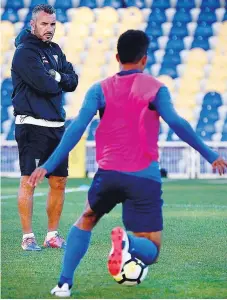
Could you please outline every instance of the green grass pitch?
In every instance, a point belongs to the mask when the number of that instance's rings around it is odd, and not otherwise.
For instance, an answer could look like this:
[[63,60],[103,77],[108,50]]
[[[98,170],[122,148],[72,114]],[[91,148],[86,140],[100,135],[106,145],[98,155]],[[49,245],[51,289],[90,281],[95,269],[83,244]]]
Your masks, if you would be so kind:
[[[141,285],[134,287],[124,287],[117,284],[109,275],[106,267],[107,257],[110,247],[110,231],[114,226],[122,225],[120,205],[116,208],[99,223],[93,232],[91,245],[85,258],[80,265],[75,275],[72,298],[82,299],[86,298],[113,299],[132,298],[136,299],[189,298],[227,298],[227,253],[226,249],[227,207],[227,180],[222,180],[196,180],[166,181],[163,186],[165,204],[164,209],[164,220],[163,245],[158,263],[151,266],[147,277]],[[60,270],[63,251],[59,249],[44,249],[38,253],[25,252],[21,248],[21,230],[17,211],[16,196],[19,180],[2,178],[2,226],[1,230],[2,270],[2,298],[9,299],[21,298],[26,299],[40,299],[53,298],[49,292],[57,282]],[[65,237],[71,225],[83,210],[86,196],[86,192],[72,192],[66,194],[66,199],[60,226],[60,233]],[[47,219],[45,209],[45,196],[35,197],[34,206],[33,228],[39,244],[42,245],[46,232]],[[68,188],[74,188],[84,184],[90,185],[90,179],[69,179]],[[47,183],[45,182],[35,191],[47,193]],[[6,199],[7,194],[10,198]]]

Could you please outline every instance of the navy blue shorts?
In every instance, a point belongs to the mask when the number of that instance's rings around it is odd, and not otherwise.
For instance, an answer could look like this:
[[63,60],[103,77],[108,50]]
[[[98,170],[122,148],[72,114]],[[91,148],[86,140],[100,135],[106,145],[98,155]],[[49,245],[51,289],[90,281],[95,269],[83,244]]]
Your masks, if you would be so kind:
[[[28,124],[21,124],[15,126],[15,137],[18,145],[19,157],[20,168],[22,176],[29,175],[34,171],[36,167],[42,165],[49,157],[55,149],[59,143],[63,135],[65,130],[65,126],[54,128],[52,128],[34,125]],[[51,175],[55,176],[64,177],[68,177],[68,158],[66,158],[54,171]]]
[[163,228],[163,224],[162,209],[163,201],[161,198],[162,192],[160,183],[153,180],[136,176],[130,175],[115,171],[99,169],[95,175],[91,186],[88,193],[88,199],[91,209],[99,215],[102,215],[111,211],[118,203],[122,203],[123,207],[123,222],[126,230],[134,232],[152,232],[161,231]]

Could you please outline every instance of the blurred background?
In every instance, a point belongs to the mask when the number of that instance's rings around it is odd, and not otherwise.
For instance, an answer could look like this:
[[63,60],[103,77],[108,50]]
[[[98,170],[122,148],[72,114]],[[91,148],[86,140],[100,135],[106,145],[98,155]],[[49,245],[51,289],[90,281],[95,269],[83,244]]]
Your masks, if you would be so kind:
[[[14,136],[14,119],[11,99],[12,87],[10,72],[12,58],[15,50],[14,45],[15,36],[24,28],[28,28],[32,10],[35,5],[42,3],[49,3],[55,7],[57,16],[57,28],[53,41],[59,44],[79,75],[79,85],[76,91],[72,93],[64,93],[64,103],[67,115],[66,126],[77,114],[87,89],[95,82],[113,74],[118,71],[118,65],[115,59],[116,43],[120,34],[128,29],[140,29],[145,31],[151,39],[148,55],[148,64],[145,72],[154,75],[169,88],[177,110],[193,127],[198,135],[227,159],[227,0],[50,0],[46,1],[38,0],[3,0],[1,4],[1,120],[1,152],[2,176],[19,176],[18,154]],[[160,150],[160,161],[161,167],[168,171],[168,177],[179,178],[191,178],[218,177],[213,173],[209,164],[197,153],[182,142],[162,120],[159,138]],[[77,177],[92,176],[96,170],[94,134],[99,123],[99,119],[94,119],[88,128],[86,133],[77,147],[70,154],[70,177]]]

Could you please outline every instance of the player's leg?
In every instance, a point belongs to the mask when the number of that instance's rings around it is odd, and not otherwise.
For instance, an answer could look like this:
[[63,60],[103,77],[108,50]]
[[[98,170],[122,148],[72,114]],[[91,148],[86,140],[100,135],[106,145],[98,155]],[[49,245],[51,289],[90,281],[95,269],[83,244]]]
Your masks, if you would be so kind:
[[[46,206],[46,210],[48,218],[48,231],[44,241],[44,247],[57,248],[65,248],[66,244],[65,240],[59,235],[58,230],[60,219],[62,212],[64,203],[65,195],[65,191],[68,173],[68,156],[63,162],[59,165],[49,177],[48,180],[49,185],[49,189]],[[46,150],[45,154],[42,158],[42,163],[50,156],[59,143],[64,132],[64,126],[59,128],[47,128],[45,133],[48,138],[48,146]]]
[[22,242],[21,247],[22,245],[23,250],[36,251],[40,251],[41,249],[37,244],[33,231],[32,226],[33,202],[34,188],[30,186],[27,182],[30,174],[32,173],[36,166],[36,158],[34,155],[35,151],[33,145],[30,141],[29,136],[31,129],[32,131],[31,125],[23,124],[21,125],[16,125],[15,135],[18,146],[19,155],[19,159],[21,174],[20,184],[18,192],[18,210],[20,218],[23,234]]
[[137,177],[130,175],[124,175],[121,181],[125,183],[125,189],[127,192],[127,199],[123,204],[123,220],[126,230],[134,232],[134,235],[127,235],[125,230],[118,227],[113,229],[111,234],[112,244],[112,249],[109,257],[108,266],[109,272],[113,275],[117,275],[121,270],[124,263],[128,258],[128,253],[142,260],[145,264],[150,265],[156,261],[161,245],[162,217],[162,212],[161,185],[159,182],[155,182],[149,179]]
[[133,255],[140,259],[147,265],[153,264],[157,259],[161,246],[161,241],[163,225],[162,209],[163,201],[161,198],[162,192],[161,187],[161,183],[148,179],[139,178],[139,179],[134,180],[134,184],[130,186],[128,198],[123,205],[123,221],[127,230],[132,231],[135,235],[128,235],[129,241],[129,252]]
[[81,260],[85,255],[89,247],[90,243],[91,235],[91,231],[101,218],[102,214],[97,213],[92,210],[88,201],[87,200],[86,206],[84,211],[77,221],[73,225],[70,230],[67,239],[67,243],[64,255],[62,269],[59,280],[58,285],[51,290],[51,294],[61,297],[66,297],[71,295],[71,288],[73,284],[73,279],[76,268],[79,266]]
[[64,201],[65,195],[65,190],[67,179],[67,177],[51,176],[50,176],[48,180],[49,184],[49,191],[47,201],[46,208],[48,219],[48,232],[45,239],[44,244],[45,247],[60,248],[65,248],[66,243],[65,242],[63,238],[58,234],[58,228],[61,215],[63,208]]
[[128,235],[129,241],[129,252],[134,256],[138,258],[142,261],[147,265],[150,265],[156,262],[161,248],[161,239],[162,231],[157,231],[159,232],[134,232],[134,235]]
[[111,191],[111,183],[114,187],[114,180],[111,180],[112,176],[111,172],[106,172],[98,171],[95,176],[92,183],[91,187],[88,193],[88,200],[85,208],[83,212],[79,218],[74,224],[69,232],[67,240],[67,244],[63,261],[63,265],[61,274],[60,279],[58,285],[50,292],[57,296],[64,297],[70,294],[70,289],[72,285],[74,273],[80,262],[86,253],[90,243],[91,236],[91,232],[102,216],[106,213],[110,212],[112,208],[117,204],[116,199],[120,198],[115,196],[119,193],[115,193],[114,188]]

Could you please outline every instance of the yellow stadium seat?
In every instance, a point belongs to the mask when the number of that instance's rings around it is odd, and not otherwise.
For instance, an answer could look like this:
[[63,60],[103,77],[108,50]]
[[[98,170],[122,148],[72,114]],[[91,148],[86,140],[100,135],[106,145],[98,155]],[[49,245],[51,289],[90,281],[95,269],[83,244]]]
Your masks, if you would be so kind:
[[121,23],[119,26],[118,31],[118,35],[120,35],[126,31],[130,29],[138,29],[139,25],[140,24],[135,23],[125,22],[126,23]]
[[226,55],[227,49],[227,40],[222,38],[219,38],[217,41],[216,47],[215,49],[215,53],[219,54]]
[[218,66],[214,65],[212,68],[210,73],[209,80],[216,80],[217,78],[217,81],[222,80],[227,80],[227,73],[226,71],[227,67],[226,65],[222,66]]
[[108,76],[112,76],[118,72],[119,72],[119,65],[116,59],[114,57],[113,60],[112,58],[110,62],[106,67],[106,77]]
[[111,39],[101,38],[91,38],[91,40],[89,42],[89,50],[91,49],[93,51],[100,52],[109,51],[111,46]]
[[189,94],[181,93],[180,95],[179,93],[174,103],[176,107],[181,108],[185,108],[192,109],[196,107],[195,96],[195,94],[187,95]]
[[6,64],[8,65],[2,66],[2,78],[10,78],[11,76],[11,64]]
[[114,35],[114,30],[113,26],[110,25],[106,26],[102,24],[98,23],[100,24],[96,24],[95,27],[93,35],[93,37],[98,38],[96,37],[107,38],[112,38]]
[[80,52],[77,52],[73,49],[71,50],[67,49],[69,50],[65,51],[65,53],[67,61],[71,62],[73,64],[81,64],[81,59]]
[[143,15],[140,9],[136,7],[130,7],[126,8],[121,11],[122,13],[122,23],[125,22],[131,24],[135,23],[136,24],[141,24],[143,21]]
[[227,68],[227,57],[226,55],[216,54],[213,59],[212,62],[212,66],[216,66],[216,65],[218,66]]
[[104,65],[106,62],[106,57],[104,53],[100,53],[96,52],[96,53],[93,51],[90,52],[89,51],[85,60],[84,65],[86,67],[90,67],[88,66],[92,67]]
[[194,65],[187,65],[184,72],[183,76],[183,80],[187,81],[188,82],[193,81],[197,81],[198,79],[202,79],[204,76],[204,68],[200,66],[199,65],[196,69],[196,66]]
[[87,7],[80,7],[75,10],[75,14],[72,15],[72,22],[73,22],[75,26],[75,30],[77,30],[76,27],[78,24],[91,24],[94,20],[94,15],[93,10]]
[[177,108],[176,106],[176,109],[180,116],[181,116],[187,120],[188,122],[189,120],[189,122],[194,120],[194,117],[193,110],[186,108]]
[[101,80],[102,76],[101,75],[101,69],[98,67],[96,67],[92,66],[92,68],[88,66],[82,68],[80,76],[80,84],[85,85],[86,85],[88,89],[92,84],[99,80]]
[[157,79],[167,86],[170,92],[173,92],[175,87],[174,81],[170,76],[166,75],[162,75],[157,78]]
[[205,65],[207,62],[207,56],[206,51],[200,48],[195,48],[189,51],[187,58],[187,65],[196,65],[194,66]]
[[100,24],[108,26],[108,25],[110,26],[114,24],[118,23],[119,19],[118,13],[116,12],[118,11],[111,7],[105,7],[101,9],[97,9],[97,16],[96,20],[97,24]]
[[9,51],[11,48],[12,50],[11,37],[10,38],[6,36],[1,36],[1,47],[0,45],[1,49],[1,52],[4,53],[7,51]]
[[[70,23],[68,28],[67,37],[71,38],[69,39],[80,38],[85,38],[89,36],[89,32],[90,32],[89,28],[87,24],[80,24]],[[74,41],[77,42],[77,40]]]
[[187,94],[189,95],[198,93],[200,90],[200,80],[195,81],[191,81],[185,80],[180,84],[180,87],[178,93],[181,94]]
[[71,50],[76,52],[76,53],[84,51],[85,47],[85,39],[79,38],[81,39],[75,39],[75,38],[73,39],[68,36],[67,36],[64,41],[64,51],[71,51]]
[[15,35],[15,31],[14,26],[11,22],[7,21],[1,21],[0,23],[0,27],[1,35],[4,36],[13,37]]
[[207,93],[209,91],[214,91],[220,93],[225,93],[227,90],[227,84],[225,80],[216,80],[212,79],[212,80],[209,79],[206,84],[206,89]]
[[219,38],[220,36],[227,37],[227,21],[226,21],[222,23],[220,27],[220,29],[218,34]]

